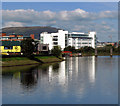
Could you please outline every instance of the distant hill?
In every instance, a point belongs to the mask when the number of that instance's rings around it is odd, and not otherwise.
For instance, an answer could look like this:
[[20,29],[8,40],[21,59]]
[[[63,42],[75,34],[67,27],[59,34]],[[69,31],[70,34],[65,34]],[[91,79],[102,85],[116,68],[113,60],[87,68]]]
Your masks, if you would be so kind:
[[16,34],[23,34],[25,36],[30,36],[30,34],[35,34],[35,38],[38,39],[39,39],[39,37],[40,33],[44,32],[53,33],[57,32],[59,29],[60,28],[48,27],[50,26],[44,27],[39,26],[35,26],[33,27],[7,27],[2,29],[2,32],[6,32],[7,35],[15,33]]

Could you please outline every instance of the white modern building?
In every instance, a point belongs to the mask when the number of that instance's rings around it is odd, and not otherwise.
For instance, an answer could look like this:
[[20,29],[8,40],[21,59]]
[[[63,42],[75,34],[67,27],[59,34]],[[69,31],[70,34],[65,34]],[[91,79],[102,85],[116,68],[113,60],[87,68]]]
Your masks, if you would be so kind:
[[45,44],[49,44],[49,50],[50,50],[55,46],[60,46],[62,50],[66,47],[64,46],[67,46],[67,41],[68,37],[67,39],[68,31],[58,30],[58,32],[56,33],[51,33],[45,32],[41,33],[40,37],[41,43]]
[[62,50],[66,47],[69,46],[74,46],[76,50],[77,49],[78,49],[82,47],[89,46],[95,48],[96,46],[96,32],[90,32],[86,34],[87,33],[80,33],[76,32],[68,33],[68,31],[58,30],[58,32],[56,33],[51,33],[45,32],[41,33],[40,37],[41,43],[45,44],[49,44],[49,50],[50,50],[55,46],[60,46]]
[[73,32],[68,34],[68,38],[69,42],[68,40],[68,46],[74,46],[76,50],[77,49],[78,49],[82,47],[88,46],[94,48],[95,48],[96,44],[96,32],[90,32],[86,34],[87,33],[83,33]]

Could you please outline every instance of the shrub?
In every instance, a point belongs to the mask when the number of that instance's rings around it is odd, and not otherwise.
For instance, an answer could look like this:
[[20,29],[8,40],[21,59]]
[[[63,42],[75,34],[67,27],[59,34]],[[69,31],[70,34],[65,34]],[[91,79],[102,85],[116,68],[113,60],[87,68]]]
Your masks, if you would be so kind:
[[62,52],[60,47],[58,46],[54,46],[54,47],[51,51],[52,54],[57,57],[60,57],[61,53]]

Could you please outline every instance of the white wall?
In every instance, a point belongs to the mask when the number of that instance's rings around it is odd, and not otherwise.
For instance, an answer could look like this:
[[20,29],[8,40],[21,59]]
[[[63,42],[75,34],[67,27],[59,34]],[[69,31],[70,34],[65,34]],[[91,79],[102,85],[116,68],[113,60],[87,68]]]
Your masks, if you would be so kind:
[[96,32],[89,32],[89,36],[93,38],[92,41],[92,47],[95,48],[95,38]]
[[[95,38],[96,32],[89,32],[88,35],[88,37],[92,37],[92,39],[85,39],[87,40],[80,39],[82,40],[78,39],[80,37],[76,38],[75,37],[75,41],[74,38],[73,37],[69,37],[69,41],[68,44],[69,46],[73,46],[76,48],[74,49],[79,49],[81,47],[89,46],[95,48]],[[83,33],[73,32],[72,34],[85,34]],[[88,43],[86,44],[81,44],[83,43]],[[75,45],[74,43],[75,42]],[[79,44],[78,45],[78,43],[79,43]],[[90,43],[92,44],[89,44]]]
[[[57,45],[61,47],[62,51],[65,47],[65,34],[68,34],[68,31],[58,30],[58,32],[56,33],[45,33],[47,32],[41,33],[41,37],[43,37],[43,44],[49,44],[49,50],[50,50],[54,47],[52,46],[56,46],[52,43],[54,42],[58,42],[58,44]],[[89,32],[88,34],[89,36],[87,37],[92,37],[91,41],[90,39],[88,40],[89,39],[85,40],[80,39],[82,40],[77,39],[80,37],[76,38],[75,39],[75,40],[71,37],[68,38],[68,46],[75,46],[76,49],[80,49],[78,48],[86,46],[90,46],[94,48],[95,48],[95,38],[96,32]],[[53,41],[54,36],[58,36],[58,41]],[[76,34],[85,34],[83,33],[73,32]],[[83,43],[88,43],[86,44],[82,44]],[[75,45],[74,43],[75,41]],[[80,44],[78,44],[79,42]],[[89,44],[90,43],[92,44]]]
[[[65,34],[68,34],[68,31],[58,30],[58,32],[56,33],[49,33],[51,34],[45,33],[41,33],[41,35],[39,36],[43,37],[43,43],[45,44],[49,44],[49,50],[50,50],[54,47],[52,46],[56,46],[52,43],[54,42],[58,42],[58,46],[60,46],[62,50],[65,48]],[[58,36],[58,41],[53,41],[54,36]]]

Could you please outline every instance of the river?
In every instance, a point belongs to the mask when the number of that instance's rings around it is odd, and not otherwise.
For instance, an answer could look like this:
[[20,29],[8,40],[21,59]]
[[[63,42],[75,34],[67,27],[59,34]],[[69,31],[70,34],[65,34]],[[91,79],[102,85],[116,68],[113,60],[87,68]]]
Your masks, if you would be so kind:
[[70,57],[65,59],[67,60],[59,63],[56,63],[50,64],[35,66],[15,67],[3,68],[2,81],[2,100],[3,104],[117,104],[118,102],[118,56],[113,56],[112,58],[108,56],[101,56],[96,58],[93,56],[89,56],[91,57]]

